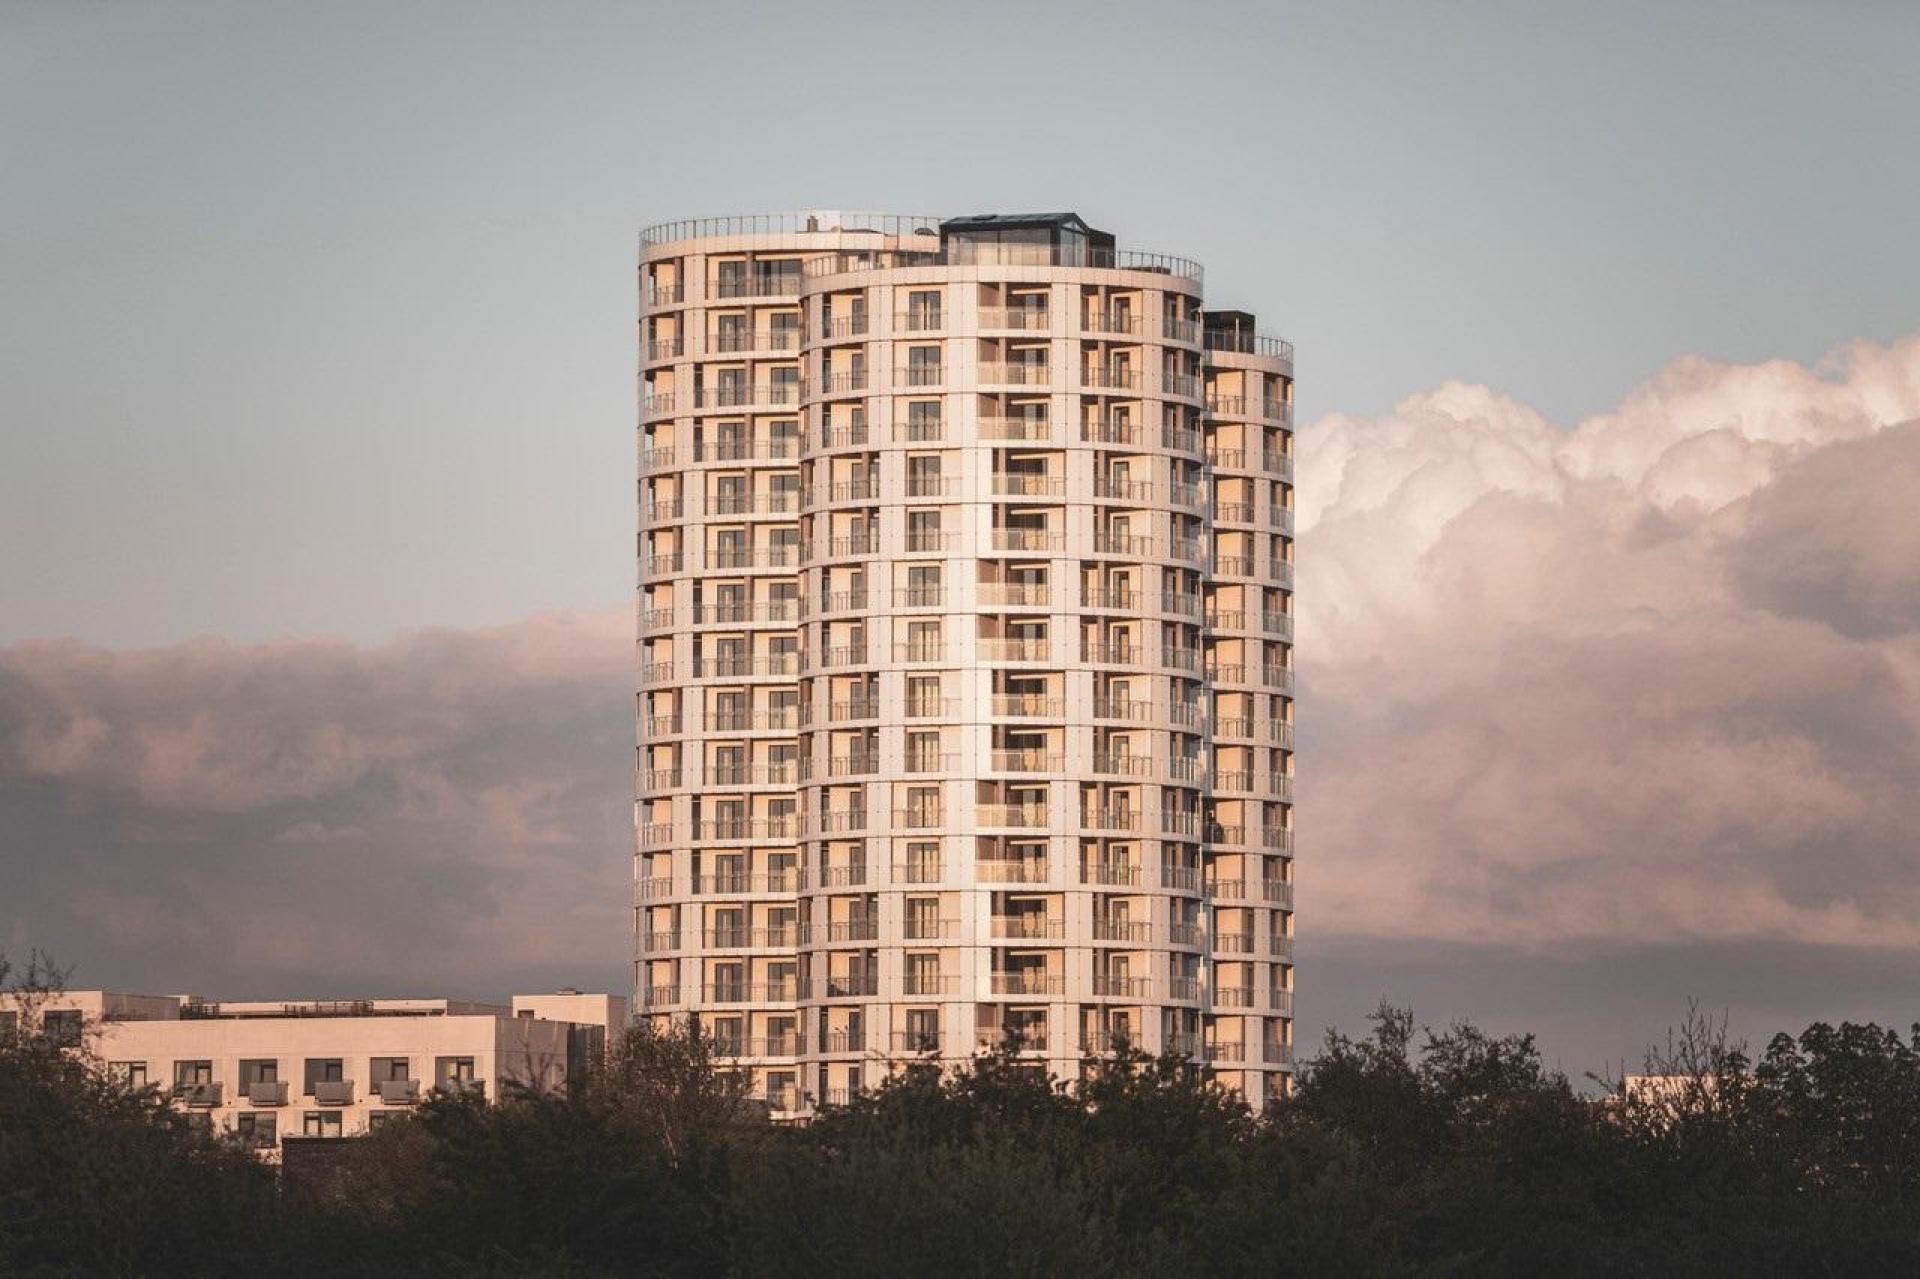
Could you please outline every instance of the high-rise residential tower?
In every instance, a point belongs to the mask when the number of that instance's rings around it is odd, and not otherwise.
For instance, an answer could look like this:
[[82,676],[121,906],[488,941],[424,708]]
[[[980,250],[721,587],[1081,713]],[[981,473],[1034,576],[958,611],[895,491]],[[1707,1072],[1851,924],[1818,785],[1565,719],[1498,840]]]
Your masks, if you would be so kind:
[[1205,310],[1198,264],[1124,249],[1072,213],[921,218],[816,212],[667,223],[641,235],[636,990],[642,1016],[696,1016],[780,1113],[838,1100],[914,1056],[957,1060],[1000,1041],[1064,1076],[1117,1041],[1192,1056],[1256,1104],[1285,1090],[1292,1044],[1292,351],[1242,312]]

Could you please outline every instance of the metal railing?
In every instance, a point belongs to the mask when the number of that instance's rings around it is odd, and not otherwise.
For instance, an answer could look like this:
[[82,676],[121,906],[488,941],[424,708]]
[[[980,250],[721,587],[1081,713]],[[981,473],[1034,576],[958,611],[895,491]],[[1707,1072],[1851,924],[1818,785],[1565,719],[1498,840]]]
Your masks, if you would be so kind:
[[641,249],[677,241],[710,238],[753,236],[780,236],[811,233],[868,232],[896,236],[937,234],[942,220],[939,216],[864,212],[804,210],[675,220],[649,225],[638,234]]

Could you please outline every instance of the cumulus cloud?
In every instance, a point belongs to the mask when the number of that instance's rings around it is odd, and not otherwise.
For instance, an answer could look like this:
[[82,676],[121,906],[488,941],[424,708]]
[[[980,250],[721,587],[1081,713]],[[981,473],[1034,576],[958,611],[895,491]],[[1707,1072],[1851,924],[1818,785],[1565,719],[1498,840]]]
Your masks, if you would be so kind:
[[1819,372],[1781,361],[1748,368],[1681,359],[1611,412],[1564,431],[1488,388],[1452,385],[1409,399],[1377,422],[1333,415],[1299,437],[1303,931],[1459,942],[1666,944],[1687,938],[1920,947],[1920,688],[1920,337],[1888,347],[1856,346]]

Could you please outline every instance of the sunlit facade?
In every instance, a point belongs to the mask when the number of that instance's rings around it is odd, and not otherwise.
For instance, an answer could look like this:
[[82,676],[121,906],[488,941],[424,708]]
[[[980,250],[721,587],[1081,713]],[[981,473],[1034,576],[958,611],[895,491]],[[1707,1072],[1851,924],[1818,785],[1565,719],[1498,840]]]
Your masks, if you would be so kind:
[[779,1114],[839,1100],[916,1056],[956,1060],[1001,1041],[1065,1077],[1118,1041],[1193,1057],[1256,1103],[1285,1091],[1292,1050],[1292,350],[1239,312],[1205,311],[1197,263],[1125,250],[1071,213],[930,219],[820,212],[665,224],[641,235],[635,988],[641,1016],[698,1018]]

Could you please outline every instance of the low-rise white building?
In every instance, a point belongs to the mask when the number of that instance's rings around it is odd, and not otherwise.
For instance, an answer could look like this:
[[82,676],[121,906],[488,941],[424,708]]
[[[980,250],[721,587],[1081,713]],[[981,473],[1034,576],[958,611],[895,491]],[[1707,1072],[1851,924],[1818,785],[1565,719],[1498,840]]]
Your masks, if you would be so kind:
[[627,1001],[622,996],[569,991],[513,997],[510,1007],[453,998],[216,1002],[194,996],[68,991],[26,1006],[0,995],[0,1032],[43,1033],[89,1047],[106,1068],[138,1086],[158,1086],[199,1123],[234,1134],[271,1156],[284,1138],[357,1136],[416,1105],[434,1089],[498,1099],[508,1088],[555,1089],[605,1049],[627,1024]]

